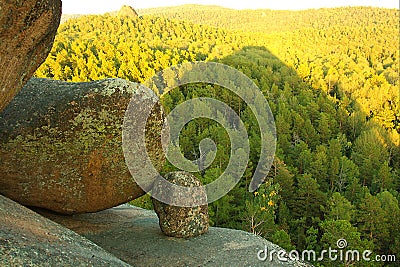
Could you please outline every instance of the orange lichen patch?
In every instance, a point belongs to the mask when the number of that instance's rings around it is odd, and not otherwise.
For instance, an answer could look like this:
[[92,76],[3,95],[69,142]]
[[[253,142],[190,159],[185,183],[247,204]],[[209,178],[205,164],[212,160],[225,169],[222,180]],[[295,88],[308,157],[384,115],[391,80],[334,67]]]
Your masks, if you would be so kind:
[[108,177],[103,176],[103,167],[106,163],[106,160],[101,150],[95,149],[90,153],[88,161],[84,170],[82,174],[82,183],[84,184],[86,199],[85,201],[95,206],[99,204],[98,202],[102,202],[108,199],[113,195],[110,191],[114,188],[104,188],[105,184],[105,181]]
[[[96,150],[92,151],[89,157],[89,158],[86,170],[87,174],[85,175],[84,173],[84,177],[93,177],[95,179],[91,179],[93,182],[93,180],[97,180],[101,172],[103,166],[103,162],[106,160],[103,156],[100,150],[94,149]],[[87,179],[90,180],[89,178]]]

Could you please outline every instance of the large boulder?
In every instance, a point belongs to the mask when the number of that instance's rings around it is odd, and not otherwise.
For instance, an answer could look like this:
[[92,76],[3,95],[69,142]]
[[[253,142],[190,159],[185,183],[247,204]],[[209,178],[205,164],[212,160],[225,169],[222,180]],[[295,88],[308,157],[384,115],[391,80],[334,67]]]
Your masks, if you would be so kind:
[[31,77],[36,70],[45,60],[52,47],[55,35],[60,22],[61,14],[61,0],[26,0],[22,1],[18,0],[0,0],[0,64],[1,68],[0,75],[0,110],[1,112],[16,94]]
[[[188,239],[169,237],[165,235],[160,231],[158,219],[154,211],[145,210],[129,205],[123,205],[118,207],[95,213],[66,216],[62,216],[44,211],[40,211],[44,216],[74,231],[92,241],[125,262],[134,266],[253,266],[276,267],[280,266],[293,267],[300,266],[305,267],[310,265],[302,262],[289,260],[280,262],[276,254],[281,248],[265,239],[243,231],[211,227],[206,234]],[[272,260],[264,259],[265,251],[276,252]]]
[[130,266],[108,253],[97,245],[72,231],[63,227],[16,203],[0,195],[0,266]]
[[[127,202],[144,194],[141,188],[137,185],[126,164],[122,146],[122,128],[125,112],[132,96],[136,99],[135,110],[140,114],[142,109],[152,107],[156,100],[155,95],[137,84],[120,79],[110,79],[85,83],[72,83],[32,78],[0,115],[0,193],[24,205],[40,207],[66,214],[100,211]],[[156,104],[150,114],[146,128],[146,147],[152,162],[157,170],[161,169],[164,159],[161,142],[161,129],[164,119],[160,106]],[[144,162],[138,162],[136,166],[138,174],[143,167]],[[140,152],[131,147],[133,157]]]

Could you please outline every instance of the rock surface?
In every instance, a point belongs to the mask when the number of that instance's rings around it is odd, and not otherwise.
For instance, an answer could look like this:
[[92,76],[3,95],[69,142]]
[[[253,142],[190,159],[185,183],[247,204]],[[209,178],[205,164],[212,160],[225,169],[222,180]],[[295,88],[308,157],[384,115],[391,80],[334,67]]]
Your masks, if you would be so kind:
[[36,70],[45,60],[52,47],[55,35],[60,22],[61,14],[61,0],[26,0],[22,1],[18,0],[0,0],[0,64],[1,68],[0,77],[0,111],[4,109],[11,100],[30,78]]
[[[157,200],[157,199],[152,198],[154,209],[159,219],[159,224],[163,233],[169,236],[182,238],[186,238],[200,235],[206,233],[209,226],[208,205],[189,207],[179,207],[170,205]],[[201,181],[196,177],[190,173],[184,172],[174,172],[166,174],[164,178],[171,183],[180,186],[189,187],[202,186]],[[157,179],[152,190],[153,194],[163,193],[170,194],[170,197],[174,197],[173,192],[165,192],[165,188],[163,188],[163,183],[159,183]],[[198,197],[206,200],[206,193],[204,189],[201,196],[189,196],[190,198],[194,198]],[[191,202],[189,198],[188,203]]]
[[[144,194],[142,190],[135,182],[125,162],[122,146],[122,127],[125,111],[132,95],[136,95],[138,112],[154,103],[154,96],[137,84],[119,79],[108,79],[100,81],[84,83],[71,83],[32,78],[28,83],[0,115],[0,193],[24,205],[40,207],[67,214],[99,211],[125,203]],[[158,170],[162,167],[164,159],[161,143],[161,129],[164,119],[160,107],[156,105],[148,119],[146,129],[146,146],[152,161]],[[141,168],[144,163],[138,162],[137,168]]]
[[74,231],[92,241],[120,259],[134,266],[225,266],[268,266],[272,267],[283,266],[291,267],[302,266],[311,266],[304,263],[292,261],[280,262],[274,257],[273,261],[260,261],[257,257],[258,251],[266,248],[279,250],[281,248],[262,238],[246,232],[229,229],[211,227],[206,234],[188,239],[169,237],[164,235],[160,230],[157,217],[154,212],[128,205],[122,205],[117,207],[96,213],[67,216],[62,216],[43,211],[41,213],[52,220]]
[[108,253],[98,246],[74,232],[59,225],[20,205],[0,195],[0,266],[130,266]]

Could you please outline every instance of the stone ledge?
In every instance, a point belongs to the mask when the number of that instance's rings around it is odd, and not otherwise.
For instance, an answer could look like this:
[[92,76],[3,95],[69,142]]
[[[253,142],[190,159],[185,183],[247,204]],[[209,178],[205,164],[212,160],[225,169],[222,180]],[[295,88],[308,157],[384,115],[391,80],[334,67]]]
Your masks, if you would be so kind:
[[280,249],[278,246],[258,236],[242,231],[229,229],[210,227],[209,232],[200,236],[188,239],[173,238],[165,236],[161,231],[158,224],[158,218],[154,212],[129,205],[123,205],[96,213],[66,216],[40,211],[43,215],[60,224],[80,234],[95,243],[120,259],[134,266],[272,266],[311,266],[300,262],[280,262],[258,261],[257,252],[266,246],[270,249]]

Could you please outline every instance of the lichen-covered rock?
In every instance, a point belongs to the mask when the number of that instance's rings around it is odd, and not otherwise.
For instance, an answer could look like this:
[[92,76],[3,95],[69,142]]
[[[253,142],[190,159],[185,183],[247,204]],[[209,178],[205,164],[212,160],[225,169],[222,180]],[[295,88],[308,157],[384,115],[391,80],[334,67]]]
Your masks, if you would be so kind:
[[[179,207],[170,205],[159,201],[159,200],[152,198],[154,209],[159,218],[159,224],[163,233],[169,236],[184,238],[196,236],[206,233],[209,226],[208,205],[204,205],[191,207]],[[173,172],[167,174],[165,177],[166,180],[173,184],[186,187],[202,186],[201,181],[192,174],[185,172]],[[152,190],[152,194],[158,194],[161,192],[168,194],[172,197],[174,196],[174,192],[165,192],[164,184],[156,180]],[[206,199],[206,193],[205,190],[201,192],[202,196],[188,196],[188,202],[192,198],[201,198]]]
[[0,64],[1,68],[0,75],[0,112],[4,108],[31,77],[36,70],[45,60],[52,47],[55,35],[60,22],[61,14],[61,0],[0,0]]
[[[145,107],[152,107],[155,101],[155,96],[138,84],[119,79],[108,79],[100,81],[84,83],[71,83],[32,78],[0,115],[0,193],[24,205],[40,207],[67,214],[99,211],[124,203],[143,195],[143,191],[135,182],[126,165],[122,145],[122,128],[125,112],[133,94],[136,95],[138,113]],[[147,122],[146,131],[146,146],[153,164],[159,171],[164,161],[161,142],[161,129],[164,117],[159,105],[155,105]]]
[[14,202],[0,195],[0,266],[130,266],[117,258],[87,239],[66,228],[65,228]]

